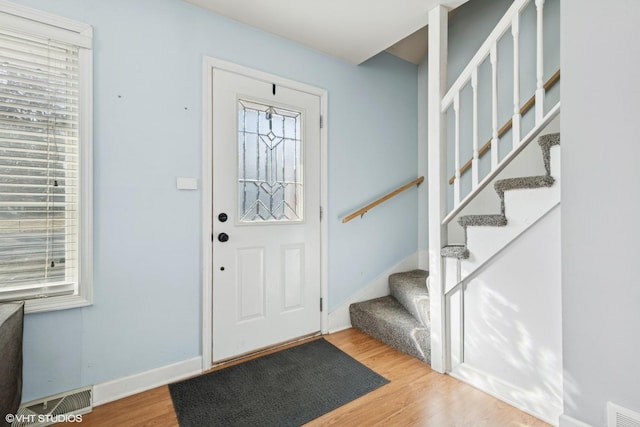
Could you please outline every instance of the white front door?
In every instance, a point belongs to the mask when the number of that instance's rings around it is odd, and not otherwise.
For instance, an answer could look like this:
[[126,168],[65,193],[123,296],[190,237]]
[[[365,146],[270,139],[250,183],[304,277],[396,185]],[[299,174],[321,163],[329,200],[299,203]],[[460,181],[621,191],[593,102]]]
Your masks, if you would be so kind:
[[213,69],[213,215],[212,222],[213,276],[212,361],[219,361],[320,331],[321,320],[320,305],[321,274],[320,259],[320,97],[224,70]]

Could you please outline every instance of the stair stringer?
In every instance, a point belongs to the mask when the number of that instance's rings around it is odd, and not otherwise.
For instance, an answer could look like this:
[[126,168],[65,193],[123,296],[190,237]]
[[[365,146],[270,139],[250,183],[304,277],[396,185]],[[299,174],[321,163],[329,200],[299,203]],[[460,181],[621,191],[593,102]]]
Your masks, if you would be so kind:
[[[542,155],[550,160],[549,175],[555,179],[550,187],[508,190],[504,192],[504,205],[507,224],[500,226],[467,226],[466,234],[469,257],[445,258],[446,293],[449,303],[447,311],[451,320],[448,339],[450,351],[449,374],[465,382],[553,425],[562,411],[561,392],[562,386],[561,361],[561,344],[548,332],[560,330],[560,308],[550,306],[549,301],[559,301],[560,269],[547,268],[546,261],[559,259],[558,253],[530,248],[549,238],[559,239],[559,230],[550,230],[560,224],[559,207],[561,200],[561,154],[559,145],[553,145],[548,155]],[[487,365],[480,355],[487,355],[484,359],[501,360],[497,365]],[[546,310],[544,318],[531,314],[532,310]],[[528,253],[531,257],[522,257],[522,250],[529,244]],[[537,383],[526,383],[534,377],[542,379]],[[550,276],[536,282],[539,274]],[[514,259],[521,259],[522,265],[514,264]],[[539,337],[550,337],[547,342]],[[545,258],[546,262],[540,262],[539,257]],[[486,343],[477,337],[485,337]],[[513,371],[522,373],[514,376]]]
[[500,227],[492,227],[472,226],[467,228],[467,246],[469,250],[469,257],[460,261],[460,276],[457,281],[463,281],[470,276],[504,249],[512,242],[542,218],[561,202],[560,146],[551,146],[551,176],[555,179],[555,183],[550,187],[506,191],[504,195],[505,201],[507,224]]
[[559,243],[560,217],[560,206],[556,205],[526,231],[470,276],[452,293],[448,312],[452,319],[462,319],[463,325],[459,322],[452,324],[450,340],[452,344],[449,374],[552,425],[562,411],[561,390],[562,386],[561,299],[560,247]]

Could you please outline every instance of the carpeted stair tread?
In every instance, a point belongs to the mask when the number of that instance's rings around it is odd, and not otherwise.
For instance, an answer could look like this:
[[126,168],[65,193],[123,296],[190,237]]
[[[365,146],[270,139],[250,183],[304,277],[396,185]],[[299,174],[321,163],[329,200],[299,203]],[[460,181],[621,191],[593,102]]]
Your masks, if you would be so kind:
[[428,272],[424,270],[413,270],[406,272],[396,273],[389,276],[390,293],[405,309],[423,325],[429,325],[429,320],[430,306],[429,295],[426,283]]
[[389,281],[390,285],[400,285],[404,283],[408,283],[425,282],[429,274],[428,271],[419,269],[409,271],[396,273],[389,275]]
[[497,180],[494,185],[495,191],[500,195],[509,190],[524,189],[532,189],[552,186],[555,180],[552,176],[543,175],[541,176],[534,176],[511,178]]
[[550,133],[552,134],[547,134],[543,135],[538,138],[538,144],[542,147],[550,147],[554,145],[559,145],[560,143],[560,133]]
[[504,226],[507,224],[507,220],[505,216],[501,214],[494,214],[490,215],[468,215],[462,216],[458,219],[458,223],[463,227],[474,226]]
[[449,245],[441,248],[441,256],[450,258],[467,259],[469,256],[469,251],[465,245]]
[[423,325],[415,318],[392,296],[383,297],[358,303],[351,304],[349,308],[352,325],[373,337],[403,352],[426,362],[430,364],[430,328]]
[[498,180],[494,183],[494,188],[500,199],[500,206],[501,212],[504,216],[506,211],[505,204],[505,191],[521,189],[534,189],[548,187],[552,186],[556,179],[549,175],[543,175],[541,176],[534,176],[510,178]]
[[551,176],[550,163],[550,150],[552,146],[560,144],[560,133],[553,133],[540,136],[538,139],[538,143],[541,147],[544,164],[547,176]]

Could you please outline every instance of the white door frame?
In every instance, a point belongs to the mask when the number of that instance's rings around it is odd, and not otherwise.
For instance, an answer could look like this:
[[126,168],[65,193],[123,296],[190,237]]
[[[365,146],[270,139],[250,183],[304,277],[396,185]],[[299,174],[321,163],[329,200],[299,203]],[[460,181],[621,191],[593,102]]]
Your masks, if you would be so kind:
[[[212,182],[213,160],[212,156],[213,144],[212,127],[213,99],[213,70],[217,68],[243,75],[318,96],[321,102],[320,110],[323,123],[321,128],[320,143],[321,161],[320,166],[321,180],[320,203],[322,211],[327,213],[328,203],[327,188],[328,182],[327,169],[327,116],[328,94],[326,90],[315,87],[211,57],[205,56],[203,62],[203,76],[202,157],[202,266],[202,355],[203,371],[211,368],[212,362],[212,296],[213,292],[212,271],[212,225],[213,209]],[[327,299],[328,291],[328,254],[327,250],[328,232],[328,223],[324,215],[320,223],[321,228],[320,235],[321,297],[323,301],[323,309],[321,313],[321,333],[327,333],[328,319]]]

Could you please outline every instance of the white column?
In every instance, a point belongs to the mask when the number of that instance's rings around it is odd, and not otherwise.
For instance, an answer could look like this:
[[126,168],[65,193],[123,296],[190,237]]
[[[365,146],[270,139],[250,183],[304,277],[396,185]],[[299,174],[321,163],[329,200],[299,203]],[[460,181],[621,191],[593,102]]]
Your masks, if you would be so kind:
[[[426,60],[418,66],[418,176],[428,177],[428,128],[427,124],[428,116],[428,63]],[[417,187],[418,197],[418,240],[419,238],[418,268],[425,270],[430,270],[429,266],[428,243],[428,186],[428,182]],[[425,24],[427,17],[425,13]]]
[[430,287],[431,297],[430,301],[431,321],[431,366],[435,371],[444,372],[446,368],[447,350],[445,346],[446,330],[444,297],[443,268],[441,249],[447,242],[447,228],[441,224],[446,214],[447,206],[447,182],[445,162],[446,152],[446,125],[444,116],[441,111],[441,101],[446,91],[447,79],[447,58],[448,36],[447,20],[448,10],[440,5],[429,11],[429,43],[428,58],[429,64],[428,87],[428,144],[429,228]]

